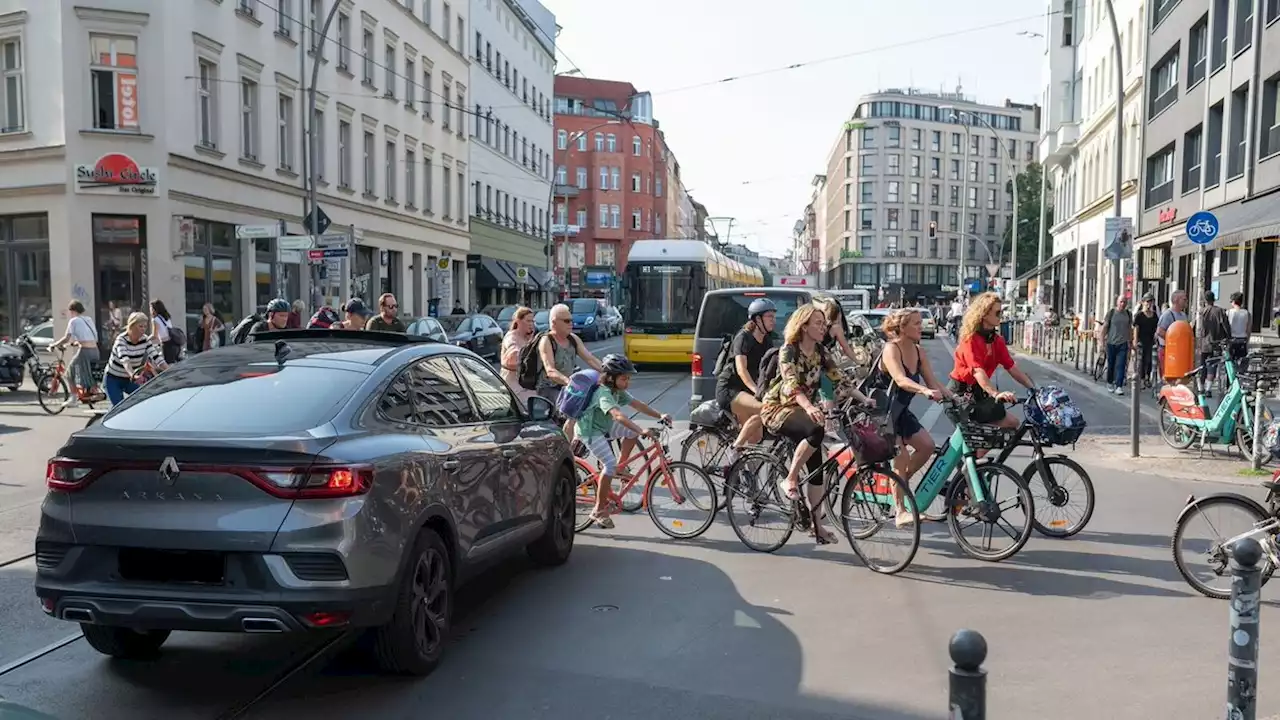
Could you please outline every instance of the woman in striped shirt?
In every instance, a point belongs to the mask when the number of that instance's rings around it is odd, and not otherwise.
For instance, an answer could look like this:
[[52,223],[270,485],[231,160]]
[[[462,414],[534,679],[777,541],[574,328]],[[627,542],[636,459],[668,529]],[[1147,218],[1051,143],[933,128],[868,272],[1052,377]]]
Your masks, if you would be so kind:
[[104,390],[113,406],[121,402],[125,396],[136,391],[139,387],[138,378],[149,364],[153,372],[160,372],[168,367],[161,350],[146,334],[151,325],[151,319],[144,313],[136,312],[129,315],[126,331],[118,336],[113,344],[104,375]]

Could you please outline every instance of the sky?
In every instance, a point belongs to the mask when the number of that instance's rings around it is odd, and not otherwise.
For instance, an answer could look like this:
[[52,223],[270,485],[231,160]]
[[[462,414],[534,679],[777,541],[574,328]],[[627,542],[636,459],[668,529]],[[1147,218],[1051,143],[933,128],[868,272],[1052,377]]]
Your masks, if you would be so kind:
[[[1020,36],[1020,32],[1045,33],[1044,2],[1033,0],[798,0],[756,3],[739,0],[647,0],[635,4],[611,0],[541,0],[560,24],[557,72],[578,68],[587,77],[631,82],[638,90],[653,92],[654,113],[680,165],[686,188],[715,217],[735,217],[731,232],[725,219],[714,224],[720,237],[778,257],[790,247],[792,229],[812,195],[812,176],[825,172],[827,156],[861,95],[884,88],[913,86],[932,91],[962,89],[982,102],[1039,102],[1044,38]],[[782,68],[817,60],[825,61],[787,70]]]

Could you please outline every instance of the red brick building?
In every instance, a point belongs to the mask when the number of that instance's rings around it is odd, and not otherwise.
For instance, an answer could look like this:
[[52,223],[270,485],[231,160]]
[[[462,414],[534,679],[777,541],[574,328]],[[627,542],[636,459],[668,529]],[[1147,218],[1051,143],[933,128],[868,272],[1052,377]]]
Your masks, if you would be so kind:
[[556,247],[555,267],[569,295],[593,295],[618,299],[618,285],[631,243],[636,240],[666,237],[668,224],[665,180],[669,155],[664,139],[653,118],[651,96],[639,92],[631,83],[560,75],[555,78],[555,121],[553,231]]

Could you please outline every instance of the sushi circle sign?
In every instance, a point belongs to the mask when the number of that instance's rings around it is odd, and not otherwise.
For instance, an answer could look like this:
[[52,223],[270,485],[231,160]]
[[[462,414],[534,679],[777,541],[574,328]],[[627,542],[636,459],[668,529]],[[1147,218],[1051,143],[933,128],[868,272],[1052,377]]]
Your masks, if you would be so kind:
[[75,169],[75,184],[76,192],[86,194],[123,194],[139,196],[156,196],[160,171],[156,168],[139,166],[133,158],[123,153],[109,153],[100,157],[92,164],[77,165]]

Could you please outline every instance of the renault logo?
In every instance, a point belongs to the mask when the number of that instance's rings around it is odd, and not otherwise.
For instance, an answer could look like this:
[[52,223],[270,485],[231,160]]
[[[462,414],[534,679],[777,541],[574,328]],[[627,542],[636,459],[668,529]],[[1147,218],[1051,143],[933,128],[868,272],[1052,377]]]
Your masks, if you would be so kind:
[[174,457],[168,456],[162,463],[159,470],[159,476],[161,481],[164,485],[171,486],[175,484],[178,479],[180,474],[180,469]]

